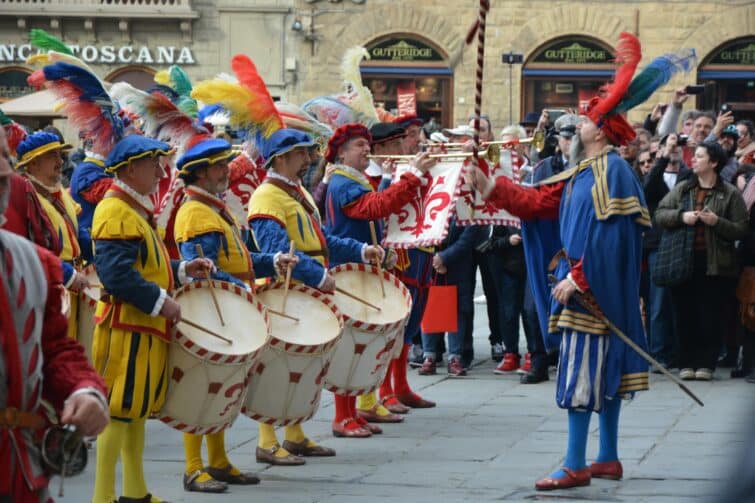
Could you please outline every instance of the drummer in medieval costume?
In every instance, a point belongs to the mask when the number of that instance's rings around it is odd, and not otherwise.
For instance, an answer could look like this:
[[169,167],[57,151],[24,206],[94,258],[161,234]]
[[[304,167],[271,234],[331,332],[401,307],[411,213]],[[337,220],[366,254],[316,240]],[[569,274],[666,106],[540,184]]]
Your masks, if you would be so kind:
[[78,273],[83,265],[82,249],[79,243],[80,228],[77,219],[77,214],[81,210],[61,184],[63,161],[60,153],[72,147],[60,141],[59,137],[51,133],[37,132],[26,137],[17,147],[18,161],[15,168],[30,181],[44,214],[44,220],[49,221],[60,245],[59,256],[63,262],[64,284],[69,291],[70,307],[69,313],[68,336],[77,339],[77,326],[76,317],[79,291],[88,286],[86,278]]
[[[253,193],[249,206],[249,222],[262,252],[275,253],[288,250],[290,242],[294,243],[299,262],[293,271],[292,278],[309,286],[327,292],[334,292],[336,282],[327,269],[332,264],[351,262],[372,262],[385,259],[383,249],[349,238],[339,238],[323,232],[320,216],[309,193],[301,186],[300,175],[307,169],[309,162],[308,149],[315,144],[307,134],[292,129],[282,128],[273,133],[264,143],[262,151],[268,170],[266,181]],[[316,444],[306,437],[300,425],[286,427],[286,441],[279,447],[272,425],[260,424],[260,437],[256,453],[258,461],[274,464],[300,464],[305,461],[299,456],[334,456],[336,451]]]
[[175,285],[186,282],[189,277],[202,277],[214,266],[208,259],[197,259],[190,262],[171,261],[154,225],[154,208],[149,197],[155,190],[163,172],[158,158],[172,153],[169,145],[137,135],[131,135],[118,142],[107,158],[106,169],[115,176],[113,184],[95,210],[92,229],[95,251],[94,260],[104,291],[96,307],[93,358],[95,367],[104,379],[107,386],[111,422],[98,440],[96,473],[93,503],[110,503],[115,500],[115,468],[120,456],[123,462],[123,490],[119,502],[157,502],[162,500],[149,494],[144,477],[142,456],[145,444],[145,423],[147,418],[161,408],[167,388],[168,348],[171,324],[181,320],[180,305],[169,296]]
[[[337,237],[349,237],[362,241],[371,240],[370,221],[375,225],[377,242],[383,238],[383,220],[392,214],[397,213],[408,203],[419,196],[419,188],[423,181],[423,170],[427,170],[433,162],[426,154],[419,154],[408,171],[383,191],[376,193],[365,173],[369,160],[368,156],[372,144],[400,140],[405,133],[402,127],[389,123],[379,123],[372,127],[375,137],[365,126],[358,124],[347,124],[337,129],[328,144],[326,159],[335,166],[328,187],[325,204],[326,210],[326,232]],[[359,396],[358,413],[354,397],[336,395],[336,415],[332,427],[335,436],[363,437],[380,432],[378,427],[368,423],[393,423],[403,421],[402,416],[392,413],[378,402],[375,392]],[[390,254],[389,263],[383,265],[391,270],[395,264],[395,254]]]
[[[231,145],[227,141],[206,136],[195,138],[184,155],[177,161],[178,175],[185,182],[185,197],[176,215],[174,230],[176,242],[182,258],[186,260],[197,258],[201,255],[213,261],[217,268],[211,275],[213,279],[234,283],[246,289],[251,289],[256,276],[270,277],[299,261],[286,254],[250,253],[245,242],[239,224],[228,208],[222,196],[228,188],[230,176],[229,160],[232,155]],[[201,457],[202,435],[184,433],[184,443],[186,455],[186,470],[184,476],[184,489],[188,491],[209,492],[221,492],[226,490],[228,484],[248,485],[259,483],[259,478],[253,474],[242,472],[229,461],[225,447],[224,431],[206,435],[209,459],[205,469]]]
[[[621,399],[648,388],[648,363],[612,332],[603,319],[608,319],[638,346],[647,350],[638,298],[642,248],[642,231],[651,225],[642,188],[631,168],[618,154],[615,147],[625,145],[636,136],[622,114],[645,100],[665,81],[656,77],[660,72],[668,79],[677,70],[688,69],[694,53],[658,57],[632,81],[632,76],[641,58],[640,41],[632,34],[622,33],[616,52],[619,66],[613,83],[589,102],[572,145],[574,167],[544,181],[536,187],[522,187],[502,176],[493,184],[478,168],[472,172],[472,181],[484,198],[522,218],[525,254],[540,315],[548,314],[540,323],[547,328],[546,345],[560,350],[556,395],[557,406],[568,410],[569,435],[564,467],[535,483],[538,491],[588,485],[592,477],[619,479],[624,475],[618,456],[618,428]],[[597,461],[587,466],[585,455],[591,412],[599,413],[600,439]],[[588,310],[575,301],[574,296],[584,297],[598,307]],[[547,277],[549,269],[557,281],[549,287]],[[558,228],[550,223],[558,219]]]

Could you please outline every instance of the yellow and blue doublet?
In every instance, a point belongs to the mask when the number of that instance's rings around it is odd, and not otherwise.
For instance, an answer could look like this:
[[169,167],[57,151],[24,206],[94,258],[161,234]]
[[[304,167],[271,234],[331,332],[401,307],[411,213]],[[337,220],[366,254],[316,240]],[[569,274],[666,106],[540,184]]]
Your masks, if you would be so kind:
[[[260,251],[268,253],[287,252],[292,240],[296,248],[296,253],[300,260],[292,275],[295,279],[316,288],[321,284],[325,273],[325,268],[345,262],[362,262],[362,243],[350,238],[340,238],[325,234],[322,229],[321,219],[312,196],[299,185],[293,186],[290,182],[279,180],[276,185],[268,180],[256,189],[249,202],[249,222],[260,247]],[[289,183],[288,190],[291,194],[277,185]],[[307,211],[306,205],[310,208],[311,212]]]
[[106,382],[109,392],[110,415],[119,418],[145,418],[161,408],[167,388],[168,320],[154,312],[163,291],[170,292],[174,285],[174,270],[178,263],[171,263],[167,250],[150,221],[151,215],[115,183],[95,210],[91,234],[95,244],[94,261],[105,292],[96,307],[93,357],[95,366]]

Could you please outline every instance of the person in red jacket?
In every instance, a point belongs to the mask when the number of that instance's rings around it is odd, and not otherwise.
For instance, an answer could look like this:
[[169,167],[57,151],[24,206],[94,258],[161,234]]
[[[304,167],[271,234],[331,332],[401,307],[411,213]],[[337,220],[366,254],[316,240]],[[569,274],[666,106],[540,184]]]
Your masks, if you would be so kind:
[[[411,163],[410,169],[383,191],[376,192],[365,174],[369,161],[368,156],[373,138],[365,126],[358,124],[346,124],[335,131],[328,144],[326,159],[335,166],[328,187],[325,201],[326,231],[335,236],[352,238],[364,242],[371,242],[370,220],[375,223],[377,240],[381,242],[383,231],[383,219],[399,211],[412,200],[419,197],[419,189],[423,182],[423,174],[433,163],[426,153],[419,154]],[[381,432],[380,428],[367,422],[399,422],[403,419],[378,403],[375,392],[360,397],[359,414],[355,411],[355,398],[336,394],[336,416],[333,422],[333,432],[336,436],[362,437]],[[383,128],[388,134],[399,129],[394,124],[384,124]],[[395,259],[387,266],[390,270],[395,264]]]
[[[52,502],[47,492],[48,476],[42,469],[39,449],[34,441],[48,423],[41,413],[43,399],[50,402],[60,414],[60,423],[74,425],[79,432],[87,436],[100,434],[108,422],[104,382],[88,362],[82,346],[66,336],[67,320],[61,309],[63,276],[60,259],[48,251],[7,230],[0,231],[0,357],[0,430],[0,500],[19,503]],[[4,215],[11,197],[13,171],[10,165],[10,155],[4,132],[0,129],[0,225],[4,224]]]

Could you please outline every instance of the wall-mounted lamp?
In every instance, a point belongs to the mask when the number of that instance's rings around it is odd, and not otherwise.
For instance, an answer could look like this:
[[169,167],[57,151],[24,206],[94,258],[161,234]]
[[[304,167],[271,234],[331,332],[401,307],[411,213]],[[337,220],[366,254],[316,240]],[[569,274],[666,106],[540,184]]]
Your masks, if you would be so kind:
[[303,24],[301,18],[297,17],[296,17],[293,22],[291,28],[291,30],[295,32],[299,32],[303,30]]

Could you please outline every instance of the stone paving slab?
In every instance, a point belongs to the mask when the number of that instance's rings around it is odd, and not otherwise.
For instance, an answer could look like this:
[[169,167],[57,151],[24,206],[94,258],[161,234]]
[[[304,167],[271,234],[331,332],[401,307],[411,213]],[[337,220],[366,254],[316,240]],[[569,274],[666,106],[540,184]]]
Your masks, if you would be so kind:
[[[230,457],[240,468],[258,472],[263,482],[259,486],[234,488],[224,496],[186,493],[182,490],[183,450],[181,434],[156,421],[148,421],[145,463],[150,491],[169,501],[205,503],[267,502],[278,503],[339,503],[400,501],[414,503],[511,501],[626,502],[676,503],[690,501],[715,502],[733,458],[744,448],[743,433],[753,422],[748,408],[752,403],[753,385],[728,379],[728,370],[718,370],[714,383],[688,383],[707,405],[701,408],[691,402],[675,385],[654,374],[651,379],[651,390],[622,405],[620,451],[625,470],[624,481],[594,480],[589,487],[540,494],[533,489],[534,481],[562,465],[566,439],[566,412],[554,407],[554,371],[549,382],[533,385],[520,385],[516,374],[499,376],[492,373],[494,365],[490,360],[484,306],[477,306],[476,358],[468,378],[448,379],[442,366],[437,376],[419,376],[411,370],[410,380],[414,388],[439,404],[435,409],[413,410],[400,425],[383,425],[384,434],[368,439],[335,439],[329,426],[333,415],[332,394],[324,392],[319,411],[304,427],[311,438],[338,450],[335,458],[310,459],[304,467],[269,467],[256,463],[254,454],[257,438],[257,424],[242,416],[225,435]],[[92,449],[86,473],[66,481],[66,496],[56,501],[82,503],[89,501],[93,482],[95,453]],[[587,457],[593,460],[598,446],[598,419],[592,418]]]

